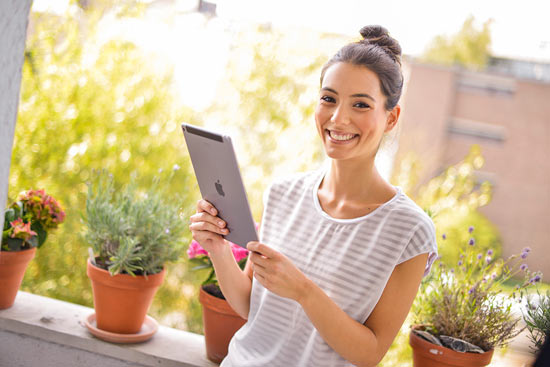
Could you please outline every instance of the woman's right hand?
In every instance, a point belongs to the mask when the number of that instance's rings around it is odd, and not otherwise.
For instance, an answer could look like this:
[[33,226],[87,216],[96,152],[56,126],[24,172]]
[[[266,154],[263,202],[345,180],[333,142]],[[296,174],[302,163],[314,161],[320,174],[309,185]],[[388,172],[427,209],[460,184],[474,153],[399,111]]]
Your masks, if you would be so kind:
[[192,238],[195,240],[211,255],[215,254],[223,250],[226,245],[225,240],[221,235],[227,235],[229,232],[224,221],[217,216],[218,212],[216,208],[210,203],[204,199],[200,199],[197,203],[196,213],[190,217],[190,223],[189,228],[192,234]]

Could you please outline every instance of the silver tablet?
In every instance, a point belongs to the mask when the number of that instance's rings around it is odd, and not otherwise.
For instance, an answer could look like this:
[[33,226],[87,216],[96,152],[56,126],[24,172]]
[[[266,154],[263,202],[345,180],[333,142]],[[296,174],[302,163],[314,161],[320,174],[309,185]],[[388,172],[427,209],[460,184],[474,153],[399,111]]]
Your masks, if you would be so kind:
[[249,241],[258,241],[258,236],[239,169],[236,157],[230,137],[188,124],[182,123],[182,128],[185,139],[202,197],[216,207],[219,212],[218,216],[226,222],[230,233],[223,238],[245,248]]

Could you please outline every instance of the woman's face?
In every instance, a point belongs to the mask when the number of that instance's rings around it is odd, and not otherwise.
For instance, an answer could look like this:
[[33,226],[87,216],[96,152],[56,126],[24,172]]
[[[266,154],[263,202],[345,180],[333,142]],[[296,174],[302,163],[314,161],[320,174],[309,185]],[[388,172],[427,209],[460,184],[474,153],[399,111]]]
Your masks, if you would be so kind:
[[390,131],[395,125],[399,116],[400,109],[397,105],[391,112],[385,109],[386,98],[382,93],[378,76],[366,67],[354,65],[349,63],[339,62],[329,67],[326,71],[319,94],[319,98],[315,113],[316,125],[327,154],[330,158],[341,160],[354,159],[374,159],[384,132]]

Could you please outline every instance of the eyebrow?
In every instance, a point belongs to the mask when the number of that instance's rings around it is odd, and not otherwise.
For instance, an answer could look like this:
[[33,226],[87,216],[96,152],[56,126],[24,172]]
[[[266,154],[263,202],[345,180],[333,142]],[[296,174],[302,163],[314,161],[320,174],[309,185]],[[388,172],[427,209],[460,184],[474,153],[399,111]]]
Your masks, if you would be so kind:
[[[376,101],[373,97],[368,94],[364,93],[357,93],[350,96],[353,97],[365,97],[372,100],[372,101],[376,102]],[[331,88],[327,87],[324,87],[320,89],[323,90],[331,92],[337,95],[338,95],[338,92],[335,90]]]

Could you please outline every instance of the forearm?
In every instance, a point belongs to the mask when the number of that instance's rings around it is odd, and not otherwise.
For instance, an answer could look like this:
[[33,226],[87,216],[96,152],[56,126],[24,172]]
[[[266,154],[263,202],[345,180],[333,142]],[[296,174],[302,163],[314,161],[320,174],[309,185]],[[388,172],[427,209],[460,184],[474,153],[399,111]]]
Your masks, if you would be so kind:
[[375,366],[382,357],[378,347],[378,342],[376,336],[371,329],[353,319],[347,314],[319,287],[310,281],[307,286],[302,298],[298,300],[310,320],[327,344],[346,360],[358,366]]
[[227,251],[223,251],[211,257],[219,284],[223,294],[230,305],[242,318],[247,319],[250,306],[250,296],[252,284],[252,280],[241,270],[234,258],[231,249]]

